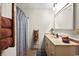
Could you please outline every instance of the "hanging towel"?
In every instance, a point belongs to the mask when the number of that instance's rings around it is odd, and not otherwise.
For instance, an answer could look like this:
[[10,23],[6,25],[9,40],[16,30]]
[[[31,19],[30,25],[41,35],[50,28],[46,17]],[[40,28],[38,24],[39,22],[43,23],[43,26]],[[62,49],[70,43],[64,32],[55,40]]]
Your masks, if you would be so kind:
[[12,41],[12,37],[7,37],[9,38],[5,38],[1,40],[0,41],[0,50],[3,50],[9,47],[10,45],[11,47]]
[[39,36],[39,30],[33,30],[33,41],[36,42],[38,40]]
[[1,28],[0,31],[0,41],[3,37],[4,38],[12,36],[12,30],[11,29]]
[[12,19],[4,17],[1,17],[1,27],[6,28],[11,28],[12,26]]

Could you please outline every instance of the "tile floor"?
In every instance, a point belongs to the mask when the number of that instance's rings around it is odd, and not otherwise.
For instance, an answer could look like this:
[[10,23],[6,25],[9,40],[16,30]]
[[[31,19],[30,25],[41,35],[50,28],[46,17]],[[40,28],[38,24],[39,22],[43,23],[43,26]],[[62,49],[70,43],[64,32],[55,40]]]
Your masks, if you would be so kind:
[[29,49],[27,51],[27,56],[47,56],[46,52],[42,50],[41,52],[40,50],[33,48]]

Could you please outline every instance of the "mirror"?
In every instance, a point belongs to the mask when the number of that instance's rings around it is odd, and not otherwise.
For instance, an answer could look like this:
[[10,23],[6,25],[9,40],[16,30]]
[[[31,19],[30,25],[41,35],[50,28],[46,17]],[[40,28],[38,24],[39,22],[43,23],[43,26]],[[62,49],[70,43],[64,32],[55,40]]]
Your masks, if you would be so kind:
[[74,20],[73,15],[73,4],[65,3],[67,4],[61,4],[57,3],[55,7],[55,16],[54,21],[55,19],[55,29],[60,29],[69,30],[73,30],[74,26],[73,28],[73,18]]

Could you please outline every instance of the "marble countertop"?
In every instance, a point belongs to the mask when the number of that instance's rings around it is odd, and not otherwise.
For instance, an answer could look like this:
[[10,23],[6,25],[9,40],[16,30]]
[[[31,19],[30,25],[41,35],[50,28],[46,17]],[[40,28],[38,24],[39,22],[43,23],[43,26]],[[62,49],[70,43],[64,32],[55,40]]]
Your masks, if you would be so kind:
[[53,37],[55,36],[49,33],[46,33],[45,36],[55,45],[60,46],[58,45],[63,46],[63,45],[68,46],[78,46],[79,44],[75,42],[71,41],[69,42],[71,43],[66,43],[62,42],[62,38],[61,37],[57,38]]
[[65,34],[69,36],[69,37],[74,39],[75,40],[79,41],[79,34],[77,34],[73,31],[71,30],[56,30],[58,31],[54,31],[60,35]]

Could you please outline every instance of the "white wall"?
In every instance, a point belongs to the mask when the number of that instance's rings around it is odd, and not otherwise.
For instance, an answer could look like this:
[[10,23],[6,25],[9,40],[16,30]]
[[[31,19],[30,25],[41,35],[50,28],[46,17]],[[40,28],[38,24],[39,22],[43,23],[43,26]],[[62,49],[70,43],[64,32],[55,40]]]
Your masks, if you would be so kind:
[[16,56],[16,47],[9,47],[9,48],[5,50],[2,52],[2,56]]
[[[33,7],[32,5],[32,9],[30,6],[30,8],[23,5],[22,7],[22,4],[18,6],[25,12],[27,17],[29,17],[28,22],[28,28],[29,26],[28,31],[28,38],[29,36],[28,41],[28,48],[32,47],[31,46],[32,36],[33,29],[39,29],[39,37],[38,48],[40,48],[43,41],[44,35],[45,33],[49,31],[52,26],[53,28],[53,12],[51,8],[41,8],[42,6],[42,4],[39,8],[38,4],[34,5],[38,7]],[[26,4],[25,3],[25,5],[26,5]]]
[[[31,43],[32,37],[33,28],[34,29],[39,29],[39,42],[38,45],[40,49],[44,36],[45,33],[50,30],[51,27],[53,27],[52,23],[53,25],[53,16],[51,12],[47,9],[32,9],[30,10],[29,21],[29,43]],[[30,47],[30,44],[29,45]]]
[[[3,3],[2,6],[2,16],[10,18],[12,18],[12,7],[11,3]],[[16,46],[14,47],[9,47],[9,48],[4,50],[2,54],[2,56],[16,56]],[[6,43],[5,42],[5,44],[6,44]]]
[[12,12],[11,14],[12,8],[12,7],[11,3],[2,3],[2,16],[8,17],[11,18],[12,16]]

